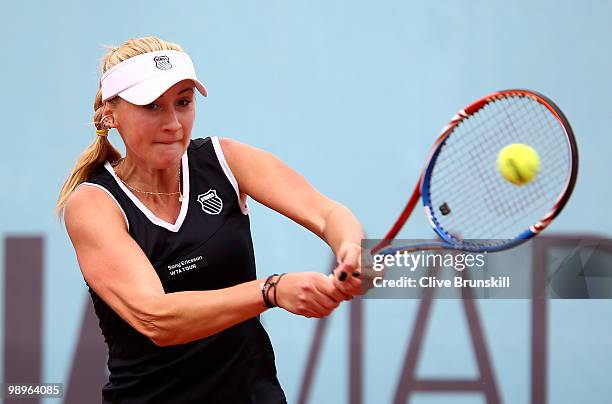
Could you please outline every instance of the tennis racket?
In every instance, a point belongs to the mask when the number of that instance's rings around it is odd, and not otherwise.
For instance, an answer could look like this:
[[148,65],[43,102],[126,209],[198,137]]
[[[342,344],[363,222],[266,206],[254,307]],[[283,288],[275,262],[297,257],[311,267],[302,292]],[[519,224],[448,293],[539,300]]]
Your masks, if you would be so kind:
[[[557,217],[568,201],[575,185],[578,167],[578,150],[571,126],[559,107],[542,94],[528,90],[513,89],[492,93],[474,102],[454,116],[436,140],[417,184],[404,209],[383,240],[371,249],[371,254],[393,254],[404,251],[443,249],[473,252],[493,252],[515,247],[540,233]],[[507,181],[497,169],[496,163],[499,151],[505,146],[518,143],[527,145],[536,150],[540,158],[539,171],[533,180],[520,186]],[[439,240],[410,246],[390,246],[421,198],[426,215]]]

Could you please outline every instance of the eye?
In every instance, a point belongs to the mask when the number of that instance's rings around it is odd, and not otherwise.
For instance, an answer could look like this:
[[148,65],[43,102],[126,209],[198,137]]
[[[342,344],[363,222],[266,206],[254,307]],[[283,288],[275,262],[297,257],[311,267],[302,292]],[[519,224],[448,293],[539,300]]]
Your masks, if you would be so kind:
[[152,104],[145,105],[144,108],[151,110],[155,110],[158,109],[158,105],[154,103],[150,103]]
[[185,106],[183,107],[189,106],[192,102],[192,100],[188,99],[182,99],[184,100],[180,100],[179,103],[180,106]]

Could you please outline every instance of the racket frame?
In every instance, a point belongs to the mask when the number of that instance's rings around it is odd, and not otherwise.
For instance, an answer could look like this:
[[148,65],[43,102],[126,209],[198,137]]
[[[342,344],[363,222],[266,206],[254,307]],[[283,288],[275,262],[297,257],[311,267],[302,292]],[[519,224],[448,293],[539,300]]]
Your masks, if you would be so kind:
[[[495,92],[480,98],[456,114],[442,130],[431,149],[424,168],[411,197],[398,218],[383,240],[370,250],[372,254],[394,254],[399,251],[409,251],[435,249],[444,249],[477,252],[493,252],[508,249],[523,243],[538,234],[548,226],[567,204],[576,183],[578,168],[578,151],[574,134],[569,122],[561,110],[552,100],[540,93],[531,90],[521,89],[510,89]],[[570,150],[570,171],[563,192],[559,195],[552,208],[544,217],[507,243],[489,247],[471,245],[454,238],[444,230],[435,217],[429,194],[429,183],[438,156],[448,138],[459,124],[490,103],[510,96],[520,96],[533,98],[540,104],[544,106],[556,117],[564,131]],[[441,241],[402,247],[386,248],[397,235],[414,209],[418,201],[421,196],[427,219]]]

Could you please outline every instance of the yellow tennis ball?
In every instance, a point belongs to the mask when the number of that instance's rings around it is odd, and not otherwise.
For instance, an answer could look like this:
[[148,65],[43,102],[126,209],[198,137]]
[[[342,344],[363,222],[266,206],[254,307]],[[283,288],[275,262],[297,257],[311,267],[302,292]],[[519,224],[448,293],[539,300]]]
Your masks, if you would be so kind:
[[497,162],[497,167],[502,176],[508,181],[519,186],[527,184],[535,178],[538,172],[540,163],[538,153],[531,147],[524,144],[510,144],[501,149],[498,155]]

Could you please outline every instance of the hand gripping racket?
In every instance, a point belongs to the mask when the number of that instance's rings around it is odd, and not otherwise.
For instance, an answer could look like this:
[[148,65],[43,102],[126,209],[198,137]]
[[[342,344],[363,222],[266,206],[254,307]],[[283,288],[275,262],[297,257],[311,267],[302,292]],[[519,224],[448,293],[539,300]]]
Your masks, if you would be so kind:
[[[385,255],[403,251],[443,249],[477,252],[494,252],[514,247],[537,235],[549,225],[567,203],[576,182],[578,163],[578,150],[570,124],[562,112],[550,99],[534,91],[513,89],[493,93],[478,100],[459,112],[441,132],[430,153],[424,169],[410,199],[393,226],[382,241],[372,248],[371,253]],[[497,169],[496,161],[500,150],[511,143],[528,145],[539,154],[540,166],[535,179],[523,185],[516,185],[505,179]],[[417,204],[421,196],[426,216],[440,241],[409,246],[389,247]]]

